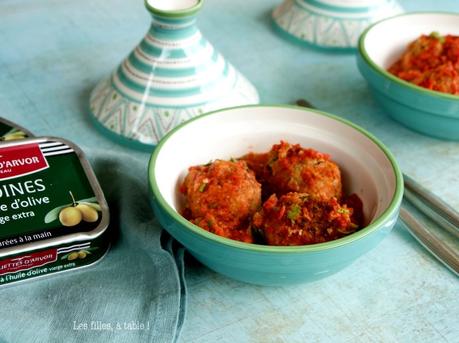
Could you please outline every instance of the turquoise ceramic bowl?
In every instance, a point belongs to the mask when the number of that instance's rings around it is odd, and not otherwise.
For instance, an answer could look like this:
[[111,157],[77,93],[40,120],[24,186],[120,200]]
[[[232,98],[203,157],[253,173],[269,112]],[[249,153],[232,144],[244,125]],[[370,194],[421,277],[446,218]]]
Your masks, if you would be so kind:
[[429,90],[404,81],[387,72],[387,68],[399,58],[410,42],[414,40],[422,34],[429,34],[434,31],[444,34],[452,34],[459,35],[459,13],[409,13],[380,21],[367,29],[361,36],[359,42],[357,62],[359,70],[368,83],[370,89],[377,101],[392,118],[412,129],[421,133],[439,138],[453,140],[459,140],[459,96]]
[[[192,255],[212,270],[237,280],[262,285],[282,285],[316,280],[339,271],[376,246],[391,230],[397,219],[403,191],[402,175],[394,158],[384,145],[366,131],[345,120],[319,111],[291,106],[245,106],[223,110],[200,116],[178,127],[164,137],[153,153],[149,166],[149,179],[153,209],[162,226],[174,237],[185,246]],[[217,158],[224,159],[240,156],[250,151],[260,152],[268,151],[273,144],[278,143],[281,139],[329,153],[341,168],[346,193],[356,192],[363,201],[366,227],[351,235],[334,241],[314,245],[281,247],[250,244],[227,239],[208,232],[191,223],[177,213],[182,206],[183,199],[178,190],[189,166],[206,163]]]

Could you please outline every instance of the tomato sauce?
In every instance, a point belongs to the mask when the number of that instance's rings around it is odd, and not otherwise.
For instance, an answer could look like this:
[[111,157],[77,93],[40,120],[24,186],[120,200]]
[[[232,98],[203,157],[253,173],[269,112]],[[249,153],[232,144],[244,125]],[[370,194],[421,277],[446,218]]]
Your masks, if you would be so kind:
[[304,245],[325,242],[345,236],[358,230],[363,225],[363,204],[357,195],[343,196],[341,173],[337,164],[332,161],[330,156],[313,149],[306,149],[297,144],[293,145],[283,141],[273,146],[268,153],[250,153],[236,160],[227,161],[217,160],[206,165],[189,167],[189,172],[179,189],[186,199],[186,205],[181,214],[193,223],[210,232],[228,238],[244,242],[274,245]]
[[435,32],[428,35],[423,35],[410,44],[400,59],[393,64],[388,70],[392,74],[404,80],[419,86],[432,90],[455,95],[459,95],[459,36],[451,35],[442,36]]

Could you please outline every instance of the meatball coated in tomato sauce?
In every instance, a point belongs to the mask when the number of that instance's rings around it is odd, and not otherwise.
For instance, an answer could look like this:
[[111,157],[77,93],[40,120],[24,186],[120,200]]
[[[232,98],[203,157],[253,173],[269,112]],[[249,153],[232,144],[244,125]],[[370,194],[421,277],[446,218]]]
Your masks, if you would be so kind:
[[253,242],[252,234],[249,226],[251,218],[261,205],[261,186],[256,179],[253,171],[249,169],[244,161],[229,161],[218,160],[207,165],[190,167],[187,175],[180,190],[186,197],[186,206],[183,213],[186,218],[204,229],[221,236],[245,242]]
[[459,95],[459,36],[449,35],[441,36],[437,33],[432,33],[429,35],[422,35],[410,44],[399,60],[394,63],[387,71],[404,80],[424,88],[455,95]]
[[324,242],[336,239],[344,236],[356,231],[358,225],[352,221],[353,209],[344,204],[340,205],[335,197],[327,200],[303,193],[297,193],[293,192],[284,195],[279,198],[274,194],[264,203],[262,208],[254,215],[252,224],[255,230],[259,231],[268,245],[284,246],[291,245],[304,245]]
[[[324,242],[336,239],[354,232],[363,224],[363,205],[359,197],[355,194],[348,196],[343,195],[340,169],[326,154],[282,141],[266,153],[250,153],[237,160],[226,161],[218,160],[206,165],[191,167],[180,188],[181,193],[185,196],[185,206],[182,212],[183,216],[195,224],[208,231],[224,237],[244,242],[274,245],[304,245]],[[263,205],[261,199],[267,199]]]
[[330,156],[312,149],[307,149],[303,148],[298,144],[293,145],[283,141],[273,146],[271,150],[267,153],[262,154],[250,153],[242,157],[255,172],[258,179],[266,189],[265,194],[270,194],[275,193],[279,196],[291,192],[296,192],[312,194],[318,198],[322,198],[326,200],[333,198],[341,199],[342,193],[341,173],[336,163],[330,160]]

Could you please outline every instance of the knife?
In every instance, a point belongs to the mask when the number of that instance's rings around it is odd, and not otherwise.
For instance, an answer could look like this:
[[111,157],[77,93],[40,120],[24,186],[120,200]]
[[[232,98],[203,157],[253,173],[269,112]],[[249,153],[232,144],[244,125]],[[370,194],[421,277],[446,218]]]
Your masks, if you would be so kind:
[[459,256],[456,252],[427,230],[425,226],[420,223],[403,205],[400,210],[400,217],[408,231],[411,235],[435,257],[441,262],[457,276],[459,276]]

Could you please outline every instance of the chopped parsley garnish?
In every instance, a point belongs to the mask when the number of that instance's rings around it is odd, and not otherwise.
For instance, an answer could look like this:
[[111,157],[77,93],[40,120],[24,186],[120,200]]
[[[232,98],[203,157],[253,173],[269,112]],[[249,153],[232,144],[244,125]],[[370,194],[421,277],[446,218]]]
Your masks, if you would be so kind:
[[438,32],[434,31],[435,32],[431,32],[430,37],[438,39],[441,42],[439,43],[444,43],[445,41],[445,37],[440,35]]
[[204,192],[207,186],[207,183],[202,183],[199,188],[199,190],[198,188],[199,192]]
[[288,219],[292,220],[290,221],[295,221],[298,217],[300,213],[301,209],[300,205],[294,204],[290,209],[287,214]]
[[340,208],[336,211],[340,214],[349,214],[349,210],[345,208]]

